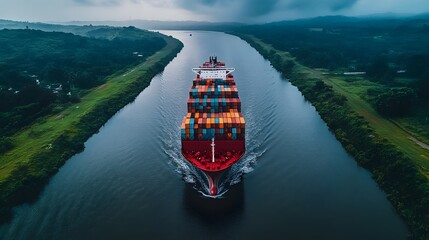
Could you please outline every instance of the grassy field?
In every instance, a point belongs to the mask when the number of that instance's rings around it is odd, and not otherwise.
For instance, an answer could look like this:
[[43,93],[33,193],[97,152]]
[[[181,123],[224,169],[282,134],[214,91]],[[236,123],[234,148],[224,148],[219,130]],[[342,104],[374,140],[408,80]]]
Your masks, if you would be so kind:
[[328,77],[323,80],[333,86],[334,90],[347,97],[349,103],[355,111],[365,118],[376,131],[381,136],[385,138],[395,145],[397,148],[407,156],[415,161],[417,165],[424,175],[429,178],[429,150],[425,149],[413,141],[412,137],[419,139],[423,139],[425,137],[418,135],[412,135],[408,128],[402,124],[391,119],[387,119],[379,115],[373,108],[364,98],[367,90],[371,84],[368,80],[362,79],[352,83],[347,82],[345,77]]
[[424,175],[429,179],[429,151],[416,143],[410,137],[414,137],[423,141],[426,139],[423,135],[412,134],[412,130],[406,125],[411,123],[405,119],[401,119],[395,120],[387,119],[379,115],[371,105],[366,101],[367,91],[369,88],[378,87],[378,84],[369,81],[361,77],[355,77],[339,75],[332,75],[328,74],[322,69],[315,69],[304,66],[300,64],[288,53],[275,49],[270,45],[263,42],[259,39],[252,37],[252,40],[264,48],[267,52],[274,51],[284,59],[295,61],[296,71],[300,73],[305,74],[311,79],[318,79],[322,80],[327,84],[333,87],[334,91],[339,93],[347,98],[349,104],[355,112],[364,117],[371,127],[381,136],[396,146],[400,151],[413,160]]
[[20,131],[12,137],[16,147],[3,155],[0,156],[0,182],[5,181],[18,166],[26,163],[36,155],[43,151],[47,151],[53,147],[52,145],[56,139],[65,134],[71,138],[80,131],[77,126],[80,120],[98,106],[114,96],[123,92],[131,84],[135,82],[153,68],[160,60],[165,58],[178,48],[180,43],[176,40],[166,37],[167,46],[150,57],[144,62],[134,67],[116,73],[108,78],[106,83],[95,88],[82,97],[80,102],[70,106],[58,113],[41,119],[36,123],[29,127]]
[[427,110],[426,111],[419,109],[417,109],[415,113],[411,116],[410,116],[399,118],[394,119],[394,122],[398,124],[424,143],[429,144],[429,118]]

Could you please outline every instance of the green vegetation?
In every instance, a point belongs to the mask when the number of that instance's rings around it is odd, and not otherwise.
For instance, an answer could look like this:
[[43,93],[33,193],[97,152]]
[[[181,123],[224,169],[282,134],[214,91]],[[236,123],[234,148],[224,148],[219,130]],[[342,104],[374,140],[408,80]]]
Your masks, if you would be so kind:
[[[358,163],[371,171],[375,180],[386,193],[390,201],[409,226],[412,233],[412,237],[418,239],[426,239],[429,234],[429,186],[428,182],[429,172],[429,151],[409,139],[411,133],[398,126],[397,122],[391,121],[378,113],[370,103],[371,99],[371,92],[375,89],[391,89],[378,82],[374,82],[358,76],[347,76],[335,74],[330,74],[325,70],[306,67],[299,62],[288,52],[277,49],[255,37],[247,34],[235,33],[248,42],[264,56],[270,60],[275,68],[287,76],[292,83],[297,86],[306,98],[311,101],[329,127],[348,152],[353,155]],[[408,93],[408,89],[399,89],[398,91]],[[387,91],[381,93],[388,95],[392,93]]]
[[414,90],[406,87],[400,88],[393,88],[389,89],[385,92],[381,92],[376,95],[374,100],[374,104],[378,112],[384,115],[393,117],[398,116],[403,116],[409,113],[410,111],[417,102],[417,96]]
[[164,39],[158,34],[136,29],[132,27],[126,28],[100,28],[87,33],[95,38],[82,37],[71,34],[55,32],[44,32],[36,30],[0,30],[0,59],[0,136],[9,136],[38,118],[47,114],[57,107],[61,107],[66,104],[79,102],[79,96],[86,92],[82,91],[104,83],[107,76],[127,66],[134,65],[142,62],[148,57],[166,45]]
[[[114,43],[119,55],[121,47],[127,55],[136,58],[131,51],[145,52],[144,61],[127,61],[128,67],[124,68],[124,65],[109,65],[113,68],[102,74],[107,74],[111,71],[117,71],[114,74],[103,78],[101,74],[97,76],[99,86],[79,91],[81,96],[78,101],[61,104],[54,104],[49,113],[38,117],[27,127],[21,128],[7,138],[3,137],[1,141],[9,144],[0,156],[0,215],[4,220],[9,216],[11,207],[23,201],[27,201],[32,197],[37,196],[44,184],[70,156],[84,149],[83,143],[93,134],[117,111],[135,98],[144,88],[148,86],[153,76],[163,70],[170,60],[176,56],[183,46],[180,42],[173,38],[154,33],[153,36],[162,40],[150,46],[151,50],[155,46],[165,46],[158,51],[143,49],[140,42],[136,40],[114,40],[110,42],[108,40],[84,39],[71,35],[66,36],[88,42],[91,46],[101,51],[108,51],[102,47],[112,47]],[[139,45],[137,49],[131,49],[132,42]],[[98,63],[87,63],[90,68]],[[101,32],[111,34],[111,29]],[[89,51],[88,55],[97,54]],[[76,64],[70,66],[81,66],[77,62]],[[115,60],[98,60],[107,61],[115,62]],[[126,30],[141,31],[133,29],[124,29]],[[68,69],[62,66],[60,70]],[[36,34],[46,34],[38,32]],[[118,59],[118,64],[122,61]]]
[[[274,23],[261,25],[253,25],[235,29],[239,32],[255,35],[262,40],[271,44],[277,49],[289,52],[293,56],[300,62],[310,67],[316,67],[332,70],[343,69],[349,71],[367,71],[371,65],[378,64],[384,65],[386,61],[392,69],[402,70],[406,68],[411,70],[410,65],[418,72],[427,67],[429,48],[428,42],[429,38],[429,15],[406,18],[391,19],[381,18],[357,18],[336,16]],[[376,67],[376,71],[387,70],[380,67]]]
[[[360,96],[374,107],[378,113],[393,120],[401,128],[413,135],[417,139],[429,143],[428,138],[422,136],[429,136],[429,126],[426,119],[429,115],[429,44],[429,14],[405,18],[356,18],[336,16],[302,20],[280,22],[256,26],[248,26],[234,29],[235,32],[253,35],[277,49],[289,53],[299,62],[309,67],[326,69],[325,74],[330,74],[336,78],[346,72],[362,72],[365,79],[375,83],[374,88],[368,88],[366,93]],[[350,75],[343,80],[347,82],[354,76]],[[274,57],[273,62],[279,61],[280,57]],[[358,82],[354,82],[355,87]]]

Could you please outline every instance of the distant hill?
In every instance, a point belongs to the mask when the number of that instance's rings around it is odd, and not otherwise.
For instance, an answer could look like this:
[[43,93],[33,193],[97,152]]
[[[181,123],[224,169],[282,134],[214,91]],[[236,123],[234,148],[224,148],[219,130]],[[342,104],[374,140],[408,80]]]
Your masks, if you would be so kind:
[[[114,26],[118,27],[133,26],[141,29],[162,30],[199,30],[226,31],[246,26],[254,26],[248,24],[236,22],[215,22],[193,21],[166,21],[144,20],[112,21],[77,21],[57,23],[22,22],[18,21],[4,20],[0,20],[0,29],[25,29],[26,27],[44,31],[57,31],[68,32],[80,35],[84,35],[89,31],[103,27]],[[311,18],[281,21],[259,24],[259,26],[267,25],[278,26],[306,26],[310,27],[329,26],[340,26],[346,24],[354,23],[358,24],[363,23],[369,23],[373,25],[389,25],[402,24],[405,22],[418,22],[424,24],[429,24],[429,13],[415,15],[388,13],[375,14],[363,16],[353,17],[337,15],[333,16],[323,16]]]
[[[82,21],[80,25],[76,24],[57,24],[34,22],[22,22],[18,21],[4,20],[0,19],[0,29],[11,29],[9,30],[18,29],[26,29],[39,30],[49,32],[57,32],[72,33],[78,35],[87,37],[100,38],[113,39],[114,37],[127,38],[143,38],[152,36],[154,34],[152,32],[145,30],[131,31],[127,31],[126,35],[121,33],[125,32],[120,30],[130,26],[125,24],[121,25],[120,24],[107,26],[109,25],[104,25],[100,24],[98,25],[89,23],[84,25]],[[123,26],[123,28],[115,27],[111,26]],[[131,33],[138,33],[136,34],[129,34]]]
[[246,25],[242,23],[226,22],[221,23],[190,21],[161,21],[141,20],[119,21],[78,21],[58,23],[23,22],[21,21],[4,20],[0,19],[0,29],[23,29],[27,28],[45,31],[57,31],[66,32],[83,35],[89,31],[103,27],[113,26],[120,27],[134,26],[141,29],[162,30],[204,30],[223,31],[227,29]]
[[242,23],[230,22],[211,22],[189,21],[165,21],[143,20],[130,20],[128,21],[80,21],[68,22],[64,24],[79,25],[97,25],[120,26],[134,26],[138,28],[144,29],[163,30],[221,30],[227,28],[243,26],[246,25]]
[[4,20],[0,19],[0,29],[11,29],[9,30],[18,29],[26,29],[26,28],[35,30],[39,30],[49,32],[59,32],[72,33],[77,35],[86,36],[86,33],[100,28],[101,27],[109,27],[107,26],[92,26],[88,25],[86,26],[70,25],[54,24],[35,22],[28,22],[18,21]]
[[311,27],[336,26],[355,24],[362,24],[362,23],[374,25],[393,26],[391,25],[405,24],[408,22],[412,22],[429,23],[429,14],[410,15],[390,14],[377,14],[364,16],[354,17],[344,16],[340,15],[332,16],[324,16],[312,18],[292,20],[274,22],[270,23],[263,24],[261,25],[286,26],[307,26]]

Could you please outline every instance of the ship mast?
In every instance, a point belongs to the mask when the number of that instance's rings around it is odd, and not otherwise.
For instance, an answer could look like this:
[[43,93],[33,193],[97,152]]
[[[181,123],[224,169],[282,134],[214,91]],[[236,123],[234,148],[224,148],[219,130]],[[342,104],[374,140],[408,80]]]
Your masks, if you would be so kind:
[[212,144],[211,142],[212,152],[212,161],[214,164],[215,160],[215,147],[214,138],[212,138]]

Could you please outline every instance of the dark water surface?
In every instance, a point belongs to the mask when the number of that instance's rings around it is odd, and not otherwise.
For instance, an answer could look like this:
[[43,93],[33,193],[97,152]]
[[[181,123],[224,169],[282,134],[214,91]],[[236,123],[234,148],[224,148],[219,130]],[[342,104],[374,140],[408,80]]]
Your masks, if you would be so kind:
[[[406,239],[407,229],[368,172],[357,165],[331,133],[312,105],[303,98],[300,92],[271,67],[269,63],[245,42],[234,36],[212,32],[193,32],[193,36],[189,36],[189,32],[164,32],[181,40],[186,45],[182,51],[135,101],[124,108],[108,121],[100,131],[86,142],[86,149],[69,160],[52,179],[36,202],[15,208],[15,218],[10,223],[0,226],[0,239],[246,239]],[[190,69],[202,63],[210,55],[216,55],[229,66],[236,68],[235,76],[246,120],[247,153],[240,163],[232,170],[229,180],[233,185],[225,184],[223,199],[205,199],[199,191],[204,191],[204,187],[198,187],[199,178],[194,175],[194,170],[185,163],[180,154],[180,123],[186,112],[186,103],[194,75]]]

